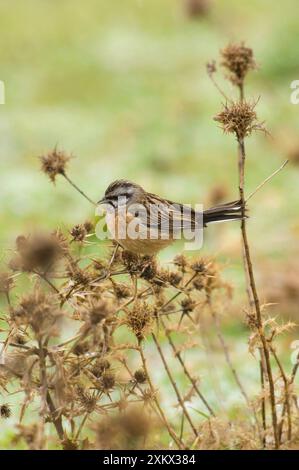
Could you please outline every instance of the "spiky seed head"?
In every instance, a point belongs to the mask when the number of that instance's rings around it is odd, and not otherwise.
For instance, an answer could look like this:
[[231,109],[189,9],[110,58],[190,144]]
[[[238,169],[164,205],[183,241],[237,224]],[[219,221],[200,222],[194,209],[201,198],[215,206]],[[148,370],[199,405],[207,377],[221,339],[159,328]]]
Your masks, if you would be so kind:
[[71,157],[64,152],[59,150],[55,147],[54,149],[45,155],[40,156],[41,165],[41,169],[50,179],[54,184],[56,179],[57,175],[64,175],[66,168],[67,164]]

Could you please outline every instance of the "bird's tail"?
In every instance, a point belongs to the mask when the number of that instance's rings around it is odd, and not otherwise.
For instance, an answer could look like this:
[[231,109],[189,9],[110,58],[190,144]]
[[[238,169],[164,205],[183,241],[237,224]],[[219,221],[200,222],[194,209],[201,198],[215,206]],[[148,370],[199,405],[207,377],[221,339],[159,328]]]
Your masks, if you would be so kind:
[[[229,203],[218,205],[207,210],[203,211],[203,225],[206,226],[207,224],[220,222],[234,220],[242,220],[243,216],[242,205],[240,199]],[[244,217],[247,217],[246,214]]]

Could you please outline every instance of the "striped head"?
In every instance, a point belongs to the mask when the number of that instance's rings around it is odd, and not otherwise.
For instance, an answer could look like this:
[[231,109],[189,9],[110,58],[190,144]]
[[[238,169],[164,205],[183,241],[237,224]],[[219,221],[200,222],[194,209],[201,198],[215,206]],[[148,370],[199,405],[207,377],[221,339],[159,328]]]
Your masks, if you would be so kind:
[[133,204],[142,204],[146,195],[146,193],[143,188],[139,185],[134,183],[127,180],[116,180],[109,185],[105,192],[104,197],[97,204],[109,204],[116,208],[119,204],[124,202],[128,205]]

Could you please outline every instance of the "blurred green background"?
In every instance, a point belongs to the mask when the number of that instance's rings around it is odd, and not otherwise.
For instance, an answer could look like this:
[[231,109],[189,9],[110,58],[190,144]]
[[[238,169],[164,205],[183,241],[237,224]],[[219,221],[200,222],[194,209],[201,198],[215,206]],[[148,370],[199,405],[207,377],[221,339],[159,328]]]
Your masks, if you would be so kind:
[[[249,99],[258,100],[257,111],[260,120],[264,121],[272,136],[254,135],[247,142],[248,153],[246,187],[248,194],[288,157],[291,163],[252,199],[250,205],[249,236],[262,300],[279,302],[278,313],[298,319],[299,283],[298,241],[299,227],[298,215],[299,193],[298,177],[299,149],[298,123],[299,107],[290,103],[291,82],[299,78],[298,5],[297,0],[273,1],[207,0],[205,12],[193,16],[183,0],[34,0],[2,0],[0,4],[0,78],[6,86],[6,103],[0,106],[0,201],[0,240],[2,258],[12,248],[16,235],[38,228],[68,228],[93,216],[93,208],[61,178],[53,186],[40,171],[38,157],[56,146],[74,155],[69,172],[73,180],[95,200],[99,199],[110,182],[119,178],[128,178],[167,198],[186,203],[211,203],[218,192],[227,200],[237,198],[237,164],[236,143],[232,136],[225,136],[213,120],[223,101],[206,74],[206,62],[218,58],[218,51],[230,42],[244,41],[253,48],[259,68],[248,76],[245,93]],[[239,225],[234,223],[212,226],[206,233],[202,253],[215,256],[223,263],[226,277],[236,286],[237,297],[245,301],[243,276],[241,267]],[[241,318],[239,323],[228,324],[227,333],[234,337],[243,332]],[[230,96],[236,96],[233,87],[218,74],[220,82]],[[173,247],[160,254],[163,260],[169,260],[178,249]],[[236,355],[247,354],[246,342],[236,346]],[[243,315],[242,309],[236,304],[232,311]]]

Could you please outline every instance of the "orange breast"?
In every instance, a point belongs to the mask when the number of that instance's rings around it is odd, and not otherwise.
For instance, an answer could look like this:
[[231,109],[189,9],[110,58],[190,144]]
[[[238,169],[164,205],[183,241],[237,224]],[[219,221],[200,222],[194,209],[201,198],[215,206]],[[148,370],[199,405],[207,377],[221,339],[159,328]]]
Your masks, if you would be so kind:
[[127,212],[125,213],[116,211],[114,214],[114,212],[106,213],[106,221],[108,229],[113,239],[117,241],[125,249],[137,254],[154,255],[162,249],[171,244],[174,240],[170,239],[164,240],[155,238],[151,240],[149,229],[143,226],[141,222],[131,214]]

